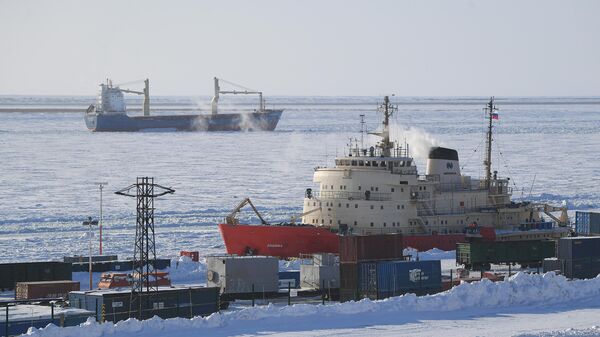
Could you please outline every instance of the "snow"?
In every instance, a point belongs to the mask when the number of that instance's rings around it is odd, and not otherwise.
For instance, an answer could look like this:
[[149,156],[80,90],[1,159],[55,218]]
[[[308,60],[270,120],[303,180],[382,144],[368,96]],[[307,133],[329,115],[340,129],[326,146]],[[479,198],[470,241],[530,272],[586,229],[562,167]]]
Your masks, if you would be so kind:
[[[95,336],[109,335],[114,337],[135,335],[156,336],[171,334],[186,336],[203,333],[211,335],[250,334],[259,334],[277,332],[308,332],[312,333],[316,330],[367,328],[377,325],[392,326],[395,333],[402,329],[404,324],[415,324],[422,319],[429,320],[436,316],[439,321],[447,317],[453,320],[467,320],[477,316],[512,315],[544,313],[551,312],[553,307],[565,309],[565,304],[574,303],[576,309],[578,300],[586,301],[592,299],[596,301],[600,298],[600,279],[570,281],[551,272],[543,275],[518,273],[506,281],[494,283],[488,280],[471,283],[464,283],[444,293],[420,297],[410,294],[378,301],[365,299],[360,301],[323,305],[297,304],[290,306],[269,305],[213,314],[205,318],[197,317],[191,320],[178,318],[163,320],[156,317],[149,320],[140,322],[134,319],[114,324],[110,323],[100,324],[90,321],[78,327],[68,328],[58,331],[54,328],[29,331],[29,335],[42,337]],[[378,318],[365,326],[364,316]],[[293,323],[287,330],[279,330],[286,322]],[[514,327],[506,326],[504,332],[515,332]],[[598,320],[596,311],[593,320]]]

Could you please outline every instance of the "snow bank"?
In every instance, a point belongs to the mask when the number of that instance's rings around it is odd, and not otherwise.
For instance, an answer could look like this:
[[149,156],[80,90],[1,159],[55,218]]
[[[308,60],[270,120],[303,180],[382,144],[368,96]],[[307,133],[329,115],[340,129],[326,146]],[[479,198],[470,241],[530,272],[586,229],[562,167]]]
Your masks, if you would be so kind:
[[561,303],[600,295],[600,277],[594,279],[569,281],[564,277],[551,272],[543,275],[518,273],[504,282],[494,283],[486,279],[473,283],[464,283],[444,293],[420,297],[410,294],[378,301],[365,300],[325,305],[298,304],[290,306],[282,306],[270,305],[214,314],[206,318],[198,317],[190,320],[181,318],[163,320],[156,317],[142,322],[132,319],[123,322],[99,324],[91,320],[78,327],[59,329],[53,326],[42,329],[31,329],[27,335],[50,337],[101,336],[106,335],[118,337],[127,335],[132,332],[148,331],[147,336],[152,336],[151,330],[165,334],[169,331],[223,327],[233,327],[242,328],[252,320],[290,318],[309,320],[314,317],[336,315],[340,316],[367,313],[402,313],[406,315],[415,315],[415,312],[439,312],[480,308],[487,308]]
[[411,255],[411,260],[415,261],[418,255],[419,260],[425,261],[426,260],[456,260],[456,255],[455,251],[444,251],[436,248],[423,252],[419,252],[413,248],[406,248],[403,252],[404,256]]
[[184,256],[181,256],[171,259],[171,266],[165,270],[169,272],[170,278],[173,284],[192,283],[206,283],[207,267],[205,259],[201,258],[199,262],[192,261],[190,257]]

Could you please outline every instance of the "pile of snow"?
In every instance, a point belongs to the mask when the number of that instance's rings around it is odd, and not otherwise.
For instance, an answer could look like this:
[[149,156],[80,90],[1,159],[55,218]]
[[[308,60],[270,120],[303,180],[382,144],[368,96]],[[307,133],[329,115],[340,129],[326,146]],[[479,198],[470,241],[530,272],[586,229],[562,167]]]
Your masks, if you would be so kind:
[[193,283],[206,283],[207,267],[205,259],[203,258],[198,262],[193,262],[189,256],[181,256],[171,259],[171,266],[164,271],[168,271],[172,284]]
[[190,320],[181,318],[164,320],[155,317],[142,322],[132,319],[123,322],[99,324],[91,320],[78,327],[71,327],[60,330],[52,326],[42,329],[31,329],[28,334],[34,336],[57,337],[110,335],[115,337],[127,336],[133,332],[143,332],[143,335],[152,336],[152,331],[164,335],[170,332],[228,327],[240,330],[258,320],[278,320],[284,318],[293,318],[298,324],[321,316],[336,316],[342,319],[348,319],[352,315],[371,313],[389,313],[415,316],[419,312],[439,312],[480,308],[492,308],[542,304],[546,305],[587,298],[600,295],[600,278],[570,281],[551,272],[543,275],[518,273],[506,281],[494,283],[486,279],[479,282],[465,283],[443,293],[420,297],[410,294],[378,301],[373,301],[366,299],[356,302],[350,302],[325,305],[298,304],[290,306],[278,306],[271,304],[260,307],[250,307],[235,311],[216,313],[204,318],[198,317]]
[[407,248],[402,252],[406,256],[411,256],[411,260],[414,261],[418,258],[418,259],[423,261],[430,260],[455,260],[456,255],[455,251],[444,251],[436,248],[423,252],[419,252],[413,248]]

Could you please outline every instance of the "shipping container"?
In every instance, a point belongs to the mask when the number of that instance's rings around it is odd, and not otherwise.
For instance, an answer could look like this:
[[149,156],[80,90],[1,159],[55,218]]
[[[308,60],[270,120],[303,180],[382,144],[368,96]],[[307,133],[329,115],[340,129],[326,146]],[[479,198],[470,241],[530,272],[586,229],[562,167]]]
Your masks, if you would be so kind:
[[8,328],[6,322],[6,306],[0,307],[0,335],[4,336],[7,331],[9,336],[17,336],[26,333],[30,327],[39,328],[43,328],[51,323],[57,326],[76,326],[86,321],[90,317],[94,317],[94,313],[86,310],[70,308],[63,308],[59,306],[54,306],[53,310],[50,306],[44,305],[19,304],[8,307]]
[[314,253],[316,254],[312,254],[313,258],[313,264],[319,266],[331,266],[335,265],[336,261],[336,255],[332,253]]
[[277,292],[279,288],[278,271],[278,259],[274,257],[250,256],[234,256],[225,255],[221,256],[209,256],[206,258],[207,262],[207,282],[209,286],[221,287],[221,293],[232,294],[237,294],[252,293],[253,289],[257,293],[264,293]]
[[[89,256],[70,256],[68,257],[63,257],[63,262],[70,263],[81,263],[85,262],[88,263],[89,261]],[[116,255],[93,255],[92,258],[92,262],[96,262],[113,261],[118,260],[118,256]]]
[[600,256],[600,237],[567,237],[563,238],[560,238],[558,242],[558,258],[561,259],[570,260]]
[[361,298],[381,299],[408,293],[413,293],[420,295],[440,292],[442,286],[441,265],[439,260],[429,261],[411,261],[398,260],[394,261],[387,261],[365,262],[354,265],[347,264],[342,267],[344,275],[348,275],[352,280],[355,269],[357,272],[357,285],[356,290],[353,294],[352,281],[341,281],[345,284],[340,289],[340,296],[341,300],[349,300]]
[[500,242],[488,241],[477,241],[465,243],[457,243],[456,254],[456,260],[457,264],[463,264],[468,269],[473,269],[477,270],[484,269],[489,269],[491,264],[519,263],[524,267],[528,266],[531,267],[540,266],[543,259],[556,256],[555,241],[545,240],[531,240],[527,241],[504,241]]
[[279,283],[279,288],[282,289],[288,289],[288,287],[295,289],[300,288],[300,273],[299,269],[294,271],[281,271],[278,273]]
[[562,273],[562,261],[556,258],[548,258],[543,260],[542,265],[542,269],[544,273],[551,271],[556,271],[554,272]]
[[26,263],[8,263],[0,264],[0,290],[5,289],[14,289],[17,282],[51,281],[60,280],[72,280],[72,266],[70,263],[58,262],[28,262]]
[[586,212],[576,211],[576,218],[575,229],[578,234],[589,235],[600,235],[600,213],[592,212]]
[[572,279],[582,279],[595,278],[600,272],[600,268],[597,266],[593,266],[591,262],[591,258],[581,258],[583,259],[569,260],[562,260],[563,268],[563,273],[565,277]]
[[301,281],[300,286],[303,288],[321,289],[324,285],[325,289],[339,288],[340,284],[340,274],[339,265],[301,265],[300,274]]
[[185,256],[189,257],[192,261],[197,262],[199,262],[199,252],[197,251],[180,251],[180,256]]
[[49,281],[27,282],[16,282],[15,299],[20,300],[51,298],[67,298],[70,291],[77,291],[80,289],[80,285],[79,281],[64,280],[62,281]]
[[[133,270],[133,260],[116,260],[114,261],[104,261],[92,262],[92,271],[95,272],[122,271],[128,271]],[[89,272],[89,262],[76,262],[72,264],[73,272]],[[156,269],[161,270],[170,267],[171,259],[156,259],[154,265]]]
[[98,321],[108,321],[117,322],[133,317],[145,319],[156,315],[164,319],[168,318],[179,317],[191,318],[197,316],[207,316],[219,310],[219,287],[206,287],[192,286],[190,287],[160,287],[158,291],[144,293],[142,300],[141,315],[138,299],[134,297],[135,303],[131,303],[131,290],[118,291],[114,290],[78,291],[69,293],[69,302],[71,307],[84,309],[94,312]]
[[340,259],[340,263],[356,263],[366,261],[401,259],[403,258],[403,243],[401,234],[382,234],[378,235],[356,235],[340,236],[339,243]]

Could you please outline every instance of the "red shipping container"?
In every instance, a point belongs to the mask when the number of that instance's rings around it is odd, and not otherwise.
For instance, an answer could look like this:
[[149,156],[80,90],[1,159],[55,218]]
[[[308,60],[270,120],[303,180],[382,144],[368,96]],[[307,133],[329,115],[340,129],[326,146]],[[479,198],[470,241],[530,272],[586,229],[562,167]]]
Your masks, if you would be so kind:
[[193,262],[199,262],[199,252],[197,251],[180,251],[180,256],[187,256],[191,258]]
[[80,283],[77,281],[65,280],[63,281],[50,281],[28,282],[19,282],[16,284],[15,295],[15,299],[21,300],[48,298],[67,298],[70,291],[80,291]]
[[403,240],[401,234],[379,234],[377,235],[366,235],[360,236],[356,235],[340,236],[339,248],[340,258],[340,263],[357,263],[363,261],[370,261],[399,259],[403,259]]

